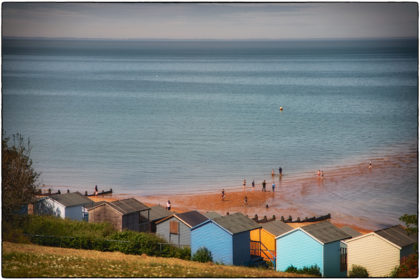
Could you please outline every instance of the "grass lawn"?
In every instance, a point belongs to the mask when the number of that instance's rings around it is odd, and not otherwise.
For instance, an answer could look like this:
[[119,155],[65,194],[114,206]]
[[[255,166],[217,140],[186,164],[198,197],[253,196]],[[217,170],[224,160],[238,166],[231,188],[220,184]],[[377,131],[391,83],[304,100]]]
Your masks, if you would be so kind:
[[259,278],[272,277],[308,277],[308,275],[301,275],[289,273],[276,272],[271,270],[253,268],[217,265],[210,263],[201,263],[172,258],[151,257],[144,255],[138,256],[132,255],[128,255],[118,252],[104,252],[89,250],[83,250],[40,246],[38,245],[3,242],[2,261],[2,277],[66,277],[95,277],[99,278],[110,277],[215,277],[230,278],[255,277]]

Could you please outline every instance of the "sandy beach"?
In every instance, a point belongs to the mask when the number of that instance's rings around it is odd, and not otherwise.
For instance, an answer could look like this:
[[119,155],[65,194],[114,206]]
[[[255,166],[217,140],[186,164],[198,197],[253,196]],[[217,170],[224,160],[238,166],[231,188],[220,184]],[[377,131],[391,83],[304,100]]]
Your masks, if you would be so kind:
[[[363,233],[379,229],[375,213],[363,213],[365,207],[354,198],[346,199],[346,195],[355,196],[374,195],[370,189],[363,193],[364,190],[353,190],[358,184],[376,184],[380,187],[389,180],[406,170],[408,166],[416,165],[417,152],[406,154],[380,157],[372,159],[372,169],[367,162],[344,166],[338,166],[334,168],[324,170],[324,177],[318,176],[316,170],[312,173],[296,174],[270,177],[266,179],[267,183],[266,192],[262,191],[261,182],[257,182],[254,188],[250,186],[250,181],[245,188],[240,181],[238,186],[225,189],[225,200],[220,199],[222,188],[216,189],[199,190],[195,193],[187,194],[167,194],[144,196],[116,193],[110,195],[90,197],[93,201],[110,201],[123,198],[134,197],[149,206],[160,204],[165,207],[167,200],[170,200],[174,211],[179,212],[194,210],[205,212],[213,211],[223,215],[230,213],[240,212],[251,217],[258,215],[260,220],[266,216],[269,220],[275,215],[278,220],[282,216],[286,219],[291,215],[294,221],[299,217],[301,221],[306,218],[315,217],[331,214],[331,222],[339,226],[347,225]],[[301,223],[289,223],[294,227],[305,225]],[[272,191],[272,182],[276,185],[275,192]],[[378,188],[378,195],[386,190]],[[247,203],[243,200],[247,196]]]
[[[269,220],[276,214],[276,219],[280,219],[283,212],[286,220],[290,214],[294,220],[298,217],[299,210],[295,209],[274,209],[266,208],[267,202],[274,197],[278,198],[280,196],[270,191],[265,192],[249,189],[246,192],[239,190],[227,192],[224,200],[221,200],[221,194],[212,193],[188,195],[177,195],[169,197],[173,206],[172,210],[176,212],[182,212],[196,210],[203,212],[216,212],[222,215],[229,213],[241,212],[253,218],[257,214],[259,219],[263,219],[266,215]],[[138,197],[134,197],[149,206],[160,205],[165,206],[166,196],[156,196]],[[345,226],[350,226],[362,233],[366,233],[372,230],[364,228],[351,223],[343,223],[333,218],[329,221],[340,227]],[[94,201],[112,201],[125,198],[130,196],[124,195],[115,195],[111,196],[103,196],[89,197]],[[295,228],[310,224],[310,221],[305,223],[289,223],[289,225]],[[248,199],[248,204],[244,205],[244,194]],[[303,219],[302,215],[300,218]]]

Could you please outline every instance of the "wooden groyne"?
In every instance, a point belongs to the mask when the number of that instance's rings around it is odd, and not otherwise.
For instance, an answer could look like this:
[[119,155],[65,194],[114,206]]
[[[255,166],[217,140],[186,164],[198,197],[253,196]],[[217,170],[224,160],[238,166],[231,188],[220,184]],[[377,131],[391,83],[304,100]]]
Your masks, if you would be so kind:
[[[52,189],[48,189],[47,192],[42,192],[42,190],[37,190],[39,191],[35,192],[35,195],[40,196],[50,196],[54,195],[61,194],[61,191],[59,190],[55,192],[52,192]],[[95,192],[91,194],[88,194],[88,191],[85,191],[84,195],[89,197],[91,196],[95,196],[111,194],[113,193],[112,187],[111,189],[107,191],[103,190],[99,192]],[[70,193],[70,191],[71,190],[67,189],[67,193]]]
[[[329,212],[327,215],[316,217],[309,217],[311,218],[306,217],[303,219],[302,219],[299,217],[297,217],[294,221],[292,217],[293,216],[288,215],[290,216],[286,219],[282,215],[280,219],[282,222],[289,223],[293,223],[312,222],[317,222],[326,220],[331,219],[331,215]],[[273,214],[272,218],[267,218],[267,216],[265,216],[261,219],[260,220],[257,214],[255,214],[255,215],[252,219],[258,223],[265,223],[270,222],[276,220],[276,216],[274,215]]]

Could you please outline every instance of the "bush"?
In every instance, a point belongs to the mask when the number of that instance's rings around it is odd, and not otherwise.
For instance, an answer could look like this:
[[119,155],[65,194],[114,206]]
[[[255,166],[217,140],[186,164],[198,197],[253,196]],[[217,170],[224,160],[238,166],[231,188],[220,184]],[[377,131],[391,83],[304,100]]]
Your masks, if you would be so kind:
[[291,265],[285,270],[285,272],[292,273],[297,273],[298,271],[298,270],[295,266]]
[[211,262],[213,261],[211,252],[206,248],[204,247],[202,247],[198,249],[192,257],[193,262],[194,261],[203,262]]
[[191,258],[191,249],[189,247],[185,247],[183,248],[179,248],[176,252],[175,257],[178,258],[186,260],[190,260]]
[[93,238],[105,237],[117,231],[113,228],[111,224],[107,223],[89,223],[82,221],[77,221],[66,219],[62,219],[58,217],[50,216],[27,216],[27,220],[23,223],[22,227],[26,233],[34,235],[36,234],[41,235],[64,236],[82,236],[84,237],[89,236]]
[[316,265],[315,265],[308,267],[304,267],[301,269],[301,273],[303,274],[307,274],[317,276],[321,276],[320,268]]
[[16,228],[7,223],[6,224],[3,220],[2,227],[2,237],[3,241],[7,241],[17,243],[30,243],[30,242],[29,238],[25,236],[23,230],[20,228]]
[[352,269],[349,272],[349,277],[356,278],[365,278],[369,277],[369,275],[367,271],[367,269],[362,266],[358,265],[352,265]]
[[403,257],[400,266],[395,267],[390,276],[391,277],[413,278],[419,277],[418,276],[418,255],[416,254],[412,254],[407,257]]
[[322,276],[320,270],[320,269],[317,265],[313,265],[309,267],[304,266],[303,268],[299,269],[296,267],[292,265],[290,265],[285,271],[285,272],[301,274],[304,274],[318,276]]

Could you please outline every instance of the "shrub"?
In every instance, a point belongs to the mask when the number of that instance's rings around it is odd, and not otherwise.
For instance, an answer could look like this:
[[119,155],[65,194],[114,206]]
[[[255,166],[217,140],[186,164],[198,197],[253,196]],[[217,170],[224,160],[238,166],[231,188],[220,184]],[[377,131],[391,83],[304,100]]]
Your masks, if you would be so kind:
[[315,265],[308,267],[304,267],[301,269],[301,273],[303,274],[307,274],[317,276],[321,276],[320,268],[316,265]]
[[403,257],[400,266],[395,267],[390,276],[393,277],[414,278],[418,277],[418,255],[416,254],[412,254],[407,257]]
[[30,242],[29,238],[25,236],[23,230],[19,228],[12,227],[10,224],[3,222],[2,229],[2,237],[3,241],[7,241],[17,243],[30,243]]
[[285,272],[301,274],[305,274],[317,276],[322,276],[320,270],[320,269],[317,265],[313,265],[309,267],[304,267],[299,269],[296,267],[292,265],[290,265],[285,271]]
[[175,257],[178,258],[186,260],[190,260],[191,258],[191,249],[189,247],[185,247],[183,248],[179,248],[176,252]]
[[203,262],[211,262],[213,261],[211,251],[204,247],[202,247],[198,249],[192,257],[193,262],[194,261]]
[[286,272],[293,273],[297,273],[298,270],[295,266],[291,265],[284,271]]
[[356,278],[365,278],[369,277],[369,275],[367,271],[363,266],[357,265],[352,265],[352,268],[349,272],[349,277]]

